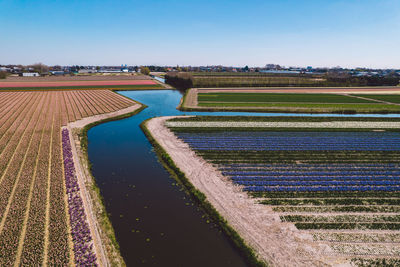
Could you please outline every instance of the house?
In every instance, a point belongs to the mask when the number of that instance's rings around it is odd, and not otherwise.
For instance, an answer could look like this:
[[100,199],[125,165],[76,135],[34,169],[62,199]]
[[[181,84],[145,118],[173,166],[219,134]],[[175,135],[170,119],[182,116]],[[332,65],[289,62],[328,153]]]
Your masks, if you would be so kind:
[[50,74],[53,75],[63,75],[66,73],[63,71],[50,71]]
[[25,77],[38,77],[41,75],[39,73],[35,72],[31,72],[27,73],[22,73],[22,76]]
[[98,71],[91,69],[81,69],[77,72],[80,74],[84,74],[95,73]]

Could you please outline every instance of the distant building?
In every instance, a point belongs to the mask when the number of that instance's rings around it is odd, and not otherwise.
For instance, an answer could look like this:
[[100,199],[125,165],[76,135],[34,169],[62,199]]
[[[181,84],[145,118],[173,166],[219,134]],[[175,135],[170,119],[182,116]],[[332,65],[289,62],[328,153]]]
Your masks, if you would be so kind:
[[84,74],[95,73],[98,71],[91,69],[81,69],[77,72],[80,74]]
[[39,73],[35,72],[32,72],[28,73],[22,73],[22,76],[25,77],[38,77],[41,75]]
[[63,75],[66,73],[63,71],[50,71],[51,76],[52,75],[57,75],[55,76],[59,75]]

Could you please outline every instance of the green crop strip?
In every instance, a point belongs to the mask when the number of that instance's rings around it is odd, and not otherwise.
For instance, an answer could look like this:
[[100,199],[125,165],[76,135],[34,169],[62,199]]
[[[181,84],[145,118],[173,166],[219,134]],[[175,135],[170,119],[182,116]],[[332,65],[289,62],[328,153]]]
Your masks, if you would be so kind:
[[198,93],[198,101],[201,102],[209,101],[210,102],[285,102],[308,103],[336,103],[340,104],[349,103],[377,103],[371,100],[366,100],[358,98],[340,95],[330,94],[297,94],[293,93],[287,94],[265,93]]
[[358,96],[360,97],[372,99],[389,102],[394,103],[400,103],[400,95],[389,95],[383,94],[385,95],[373,94],[362,94],[358,95],[354,95],[354,96]]

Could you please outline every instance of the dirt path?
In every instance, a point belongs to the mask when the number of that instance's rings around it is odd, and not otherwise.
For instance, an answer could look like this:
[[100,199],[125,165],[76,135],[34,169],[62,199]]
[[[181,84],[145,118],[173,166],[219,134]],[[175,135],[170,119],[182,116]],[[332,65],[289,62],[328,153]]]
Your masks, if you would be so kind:
[[381,100],[375,99],[364,97],[352,95],[346,94],[340,94],[346,96],[360,99],[365,100],[372,101],[385,104],[396,105],[400,105],[399,103],[395,103]]
[[99,266],[111,266],[110,257],[117,261],[116,255],[108,255],[106,247],[110,241],[102,229],[99,223],[98,218],[96,215],[98,212],[97,208],[102,205],[96,202],[100,201],[93,198],[89,191],[93,183],[88,164],[80,145],[80,141],[74,133],[80,132],[83,127],[94,122],[133,112],[141,107],[140,103],[121,110],[109,113],[97,115],[85,118],[68,124],[66,128],[69,130],[72,152],[81,195],[89,226],[92,235],[94,246],[94,250],[97,256]]
[[182,103],[182,107],[193,108],[198,108],[198,104],[197,99],[198,89],[189,89],[186,96],[185,101],[186,102]]
[[155,139],[167,152],[178,167],[182,171],[195,187],[206,195],[207,199],[240,235],[257,253],[261,259],[275,266],[350,266],[349,261],[344,257],[336,256],[329,246],[315,242],[310,234],[297,230],[293,224],[281,222],[278,215],[272,211],[272,207],[256,203],[256,199],[251,198],[237,186],[234,185],[211,165],[198,156],[182,141],[177,139],[173,133],[164,126],[165,121],[174,117],[158,117],[147,122],[147,127]]

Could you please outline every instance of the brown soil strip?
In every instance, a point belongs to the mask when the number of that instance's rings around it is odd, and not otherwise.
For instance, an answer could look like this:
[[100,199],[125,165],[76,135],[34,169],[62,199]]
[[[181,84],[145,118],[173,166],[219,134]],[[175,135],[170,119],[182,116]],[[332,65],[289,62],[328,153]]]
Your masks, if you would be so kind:
[[49,247],[48,249],[49,239],[49,234],[50,206],[50,188],[51,180],[50,182],[51,174],[51,158],[53,149],[52,148],[53,142],[53,138],[55,119],[54,113],[53,112],[52,127],[51,125],[50,145],[48,163],[47,187],[46,192],[46,207],[45,226],[44,243],[43,262],[42,266],[47,266],[48,257],[48,253]]

